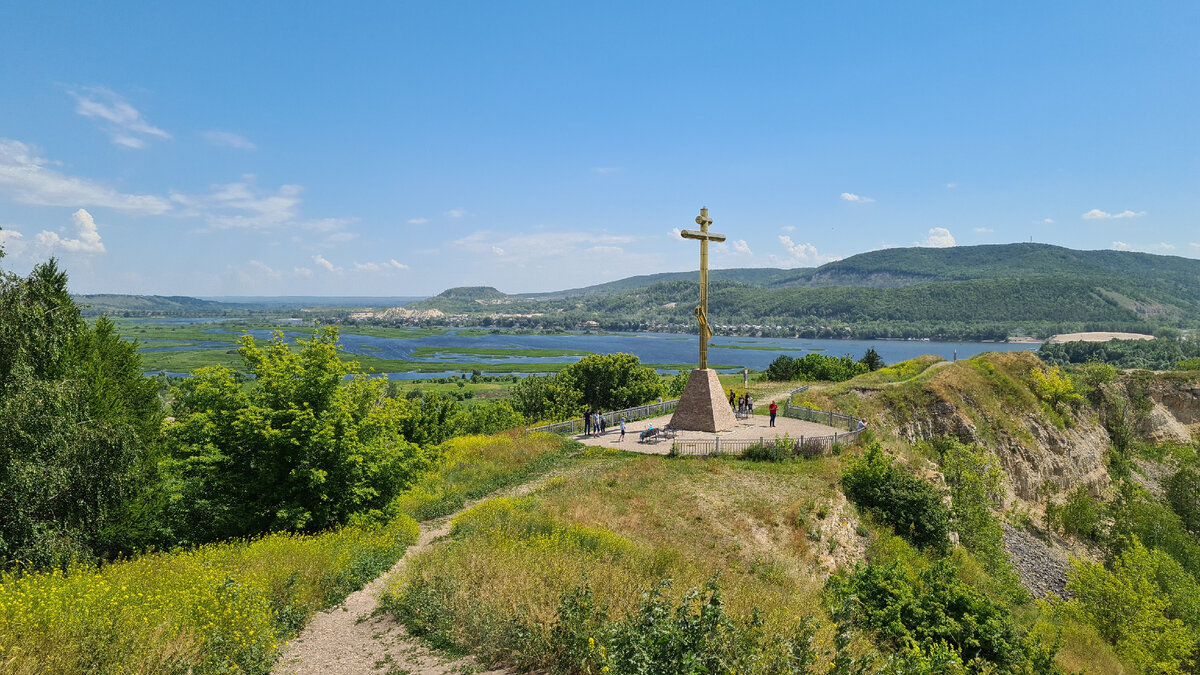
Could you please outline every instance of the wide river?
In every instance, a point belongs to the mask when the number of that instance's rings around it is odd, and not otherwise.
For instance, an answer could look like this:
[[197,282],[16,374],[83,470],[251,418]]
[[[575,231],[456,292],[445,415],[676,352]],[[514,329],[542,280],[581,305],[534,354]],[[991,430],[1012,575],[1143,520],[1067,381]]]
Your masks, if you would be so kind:
[[[411,355],[418,347],[489,349],[568,349],[599,353],[632,353],[644,363],[661,364],[696,363],[698,351],[698,336],[650,333],[523,335],[496,334],[461,336],[452,331],[442,335],[417,338],[381,338],[342,333],[341,340],[347,352],[386,358],[446,364],[445,373],[398,373],[391,377],[407,379],[462,373],[454,367],[458,363],[558,363],[574,361],[579,357],[542,357],[490,356],[482,354],[439,354],[432,357],[416,358]],[[848,355],[860,359],[868,348],[874,348],[884,361],[890,364],[925,354],[935,354],[945,359],[966,358],[985,351],[1008,351],[1038,349],[1039,344],[871,340],[829,340],[781,338],[716,337],[709,343],[709,360],[711,364],[763,370],[782,353],[798,358],[813,351],[834,356]],[[254,331],[258,335],[266,338],[267,332]]]

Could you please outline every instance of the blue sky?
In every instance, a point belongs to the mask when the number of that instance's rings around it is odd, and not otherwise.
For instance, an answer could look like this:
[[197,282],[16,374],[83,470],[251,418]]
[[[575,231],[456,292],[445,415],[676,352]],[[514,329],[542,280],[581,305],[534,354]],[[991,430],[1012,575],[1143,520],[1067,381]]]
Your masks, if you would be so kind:
[[677,237],[704,205],[729,241],[713,251],[713,267],[807,267],[880,247],[1037,241],[1084,249],[1117,248],[1200,258],[1200,3],[718,3],[700,2],[60,3],[0,3],[0,235],[7,269],[22,272],[52,254],[64,262],[76,292],[212,295],[424,295],[459,285],[491,285],[507,292],[551,291],[652,272],[696,269],[697,245]]

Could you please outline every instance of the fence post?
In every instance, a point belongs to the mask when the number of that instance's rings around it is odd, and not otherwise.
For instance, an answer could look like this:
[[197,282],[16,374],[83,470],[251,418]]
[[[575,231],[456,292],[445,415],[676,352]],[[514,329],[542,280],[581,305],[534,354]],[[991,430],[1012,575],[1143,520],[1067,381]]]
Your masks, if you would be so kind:
[[719,455],[721,451],[720,450],[720,436],[718,435],[715,440],[715,449],[714,454]]

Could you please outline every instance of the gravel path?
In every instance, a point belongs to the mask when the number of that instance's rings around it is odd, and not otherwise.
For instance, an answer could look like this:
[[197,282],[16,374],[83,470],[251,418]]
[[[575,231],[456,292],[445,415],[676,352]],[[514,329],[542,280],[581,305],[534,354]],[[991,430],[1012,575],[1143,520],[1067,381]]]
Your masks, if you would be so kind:
[[527,483],[469,502],[456,513],[421,524],[419,539],[390,570],[347,597],[342,604],[315,615],[299,636],[288,643],[273,672],[279,674],[351,674],[364,673],[424,675],[449,675],[469,672],[481,675],[508,675],[514,672],[506,669],[484,670],[471,656],[453,659],[427,647],[414,637],[388,612],[375,612],[380,598],[392,577],[402,574],[408,560],[448,534],[454,517],[479,502],[501,495],[520,496],[531,492],[562,471],[553,471]]

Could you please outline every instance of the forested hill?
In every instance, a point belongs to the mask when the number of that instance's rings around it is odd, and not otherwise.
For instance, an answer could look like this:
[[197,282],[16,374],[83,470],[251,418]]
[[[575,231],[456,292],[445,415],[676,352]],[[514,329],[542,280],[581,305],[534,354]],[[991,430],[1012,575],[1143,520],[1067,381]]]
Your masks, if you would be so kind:
[[[1018,243],[938,248],[917,247],[884,249],[859,254],[815,268],[736,268],[710,270],[711,282],[727,281],[763,288],[839,286],[894,287],[941,281],[963,281],[989,279],[1052,277],[1099,279],[1121,278],[1133,283],[1159,282],[1172,286],[1200,285],[1200,260],[1113,250],[1081,251],[1045,244]],[[554,292],[515,294],[523,298],[551,299],[589,295],[607,295],[675,281],[695,281],[698,276],[697,270],[634,276],[597,285]]]
[[[1000,339],[1013,335],[1040,335],[1087,330],[1151,332],[1160,327],[1200,328],[1200,260],[1118,251],[1079,251],[1041,244],[1012,244],[965,247],[888,249],[861,254],[814,269],[780,270],[720,270],[712,273],[709,316],[729,334],[748,330],[778,335]],[[598,286],[538,296],[491,296],[485,301],[439,297],[408,305],[477,316],[482,324],[570,327],[593,320],[610,329],[685,329],[693,325],[692,310],[697,300],[696,272],[633,277]]]
[[224,303],[183,296],[133,295],[105,294],[74,295],[73,298],[85,316],[95,316],[105,314],[117,316],[192,316],[233,315],[246,311],[246,307],[232,307]]

